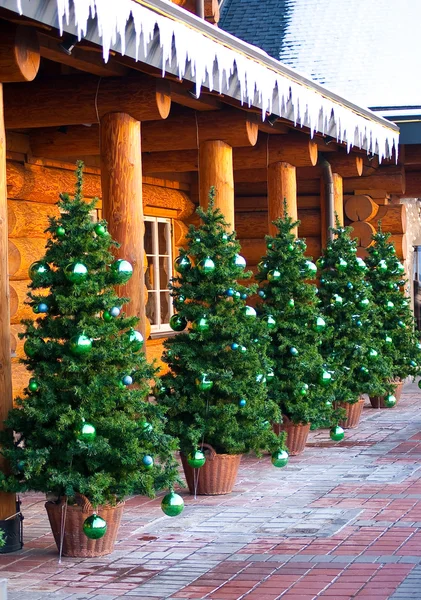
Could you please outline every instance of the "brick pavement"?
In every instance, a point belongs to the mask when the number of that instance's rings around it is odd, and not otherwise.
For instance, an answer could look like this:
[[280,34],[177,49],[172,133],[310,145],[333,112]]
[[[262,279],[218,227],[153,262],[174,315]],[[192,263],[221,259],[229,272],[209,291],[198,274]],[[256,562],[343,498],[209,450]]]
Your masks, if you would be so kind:
[[286,469],[273,469],[267,456],[260,459],[249,457],[243,459],[235,492],[229,496],[192,498],[184,492],[186,508],[180,517],[172,519],[164,516],[159,507],[160,499],[133,498],[128,501],[117,545],[112,555],[96,559],[64,559],[60,565],[44,509],[42,495],[26,494],[23,502],[25,546],[21,552],[0,556],[0,579],[8,578],[9,600],[110,600],[123,597],[127,600],[174,600],[184,598],[192,600],[313,600],[317,598],[336,600],[388,600],[421,599],[421,414],[419,407],[421,395],[416,385],[406,386],[401,402],[395,409],[372,410],[367,403],[359,429],[347,432],[345,441],[337,445],[330,441],[326,430],[313,432],[304,455],[292,458]]

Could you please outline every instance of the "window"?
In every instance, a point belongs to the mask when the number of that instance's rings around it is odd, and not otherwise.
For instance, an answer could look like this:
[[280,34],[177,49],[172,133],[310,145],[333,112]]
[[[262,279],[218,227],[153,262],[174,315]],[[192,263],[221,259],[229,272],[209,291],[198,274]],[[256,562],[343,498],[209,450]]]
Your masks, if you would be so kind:
[[148,299],[146,307],[146,315],[150,321],[152,334],[172,331],[169,326],[169,320],[173,313],[172,300],[169,291],[169,283],[172,276],[172,237],[171,218],[145,217],[145,234],[144,243],[148,263],[145,280],[148,291]]

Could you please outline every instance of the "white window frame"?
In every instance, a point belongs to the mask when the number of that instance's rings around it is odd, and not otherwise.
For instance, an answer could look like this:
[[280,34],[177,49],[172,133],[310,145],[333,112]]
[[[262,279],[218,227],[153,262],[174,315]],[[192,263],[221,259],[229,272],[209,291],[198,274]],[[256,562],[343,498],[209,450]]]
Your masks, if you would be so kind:
[[[152,223],[152,254],[146,254],[148,262],[152,259],[153,263],[154,279],[155,286],[152,290],[148,290],[149,294],[152,292],[155,299],[155,312],[157,320],[157,324],[151,324],[151,334],[154,335],[173,332],[168,323],[161,323],[161,292],[168,292],[168,288],[161,288],[159,269],[159,258],[163,256],[159,254],[158,224],[162,223],[166,224],[167,232],[167,252],[165,256],[167,259],[169,278],[169,282],[173,276],[173,252],[172,243],[173,231],[171,218],[147,216],[145,214],[144,221]],[[171,295],[169,298],[169,317],[170,319],[174,312]]]

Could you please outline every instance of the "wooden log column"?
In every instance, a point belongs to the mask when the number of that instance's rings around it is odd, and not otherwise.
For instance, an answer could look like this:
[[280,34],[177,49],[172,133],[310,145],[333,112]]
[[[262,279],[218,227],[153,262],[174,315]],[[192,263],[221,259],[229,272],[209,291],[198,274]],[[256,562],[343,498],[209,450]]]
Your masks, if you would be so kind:
[[116,257],[128,260],[133,265],[133,275],[127,284],[119,286],[118,295],[129,297],[130,301],[124,308],[126,314],[140,318],[140,329],[145,337],[145,304],[143,262],[144,252],[144,223],[142,193],[141,134],[140,122],[124,113],[109,113],[102,118],[100,126],[101,180],[102,186],[103,216],[108,220],[110,235],[122,245],[116,252]]
[[199,198],[200,206],[206,210],[209,200],[209,192],[212,185],[215,189],[215,206],[220,209],[229,225],[229,230],[233,230],[235,226],[234,213],[234,184],[232,147],[223,141],[217,140],[201,142],[199,150]]
[[[0,429],[4,429],[4,422],[10,409],[13,405],[11,361],[10,326],[9,287],[8,278],[8,230],[7,207],[6,162],[6,141],[4,123],[2,86],[0,82]],[[16,505],[15,494],[0,493],[0,521],[16,513]],[[7,468],[2,458],[0,464],[2,472]]]
[[[278,231],[272,222],[276,219],[284,215],[284,200],[286,200],[286,206],[288,214],[293,220],[297,220],[298,215],[297,208],[297,193],[296,168],[288,163],[284,162],[276,162],[268,166],[267,180],[268,190],[268,229],[269,235],[276,235]],[[296,237],[298,232],[295,227],[292,232]]]
[[344,227],[344,212],[343,189],[343,180],[341,176],[337,173],[333,173],[333,179],[334,201],[334,212],[337,217],[339,221],[340,226]]

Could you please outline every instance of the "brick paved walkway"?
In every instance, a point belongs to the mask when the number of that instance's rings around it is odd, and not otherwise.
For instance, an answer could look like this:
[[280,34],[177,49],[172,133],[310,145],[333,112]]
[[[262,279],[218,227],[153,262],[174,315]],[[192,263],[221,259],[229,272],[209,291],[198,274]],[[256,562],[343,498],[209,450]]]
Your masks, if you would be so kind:
[[201,497],[196,501],[185,493],[186,509],[179,518],[164,517],[159,507],[160,501],[137,497],[128,501],[115,553],[107,557],[81,560],[65,558],[60,566],[44,510],[42,496],[29,494],[24,497],[25,548],[21,552],[0,556],[0,578],[8,578],[9,600],[91,600],[110,600],[123,597],[128,600],[172,600],[184,598],[194,600],[313,600],[317,598],[336,600],[388,600],[421,600],[421,395],[416,385],[406,387],[400,404],[394,409],[374,410],[365,406],[362,422],[357,430],[348,432],[344,442],[336,445],[329,440],[327,430],[311,433],[309,446],[301,457],[292,458],[287,469],[274,469],[266,456],[260,460],[250,457],[244,458],[234,494],[221,497]]

